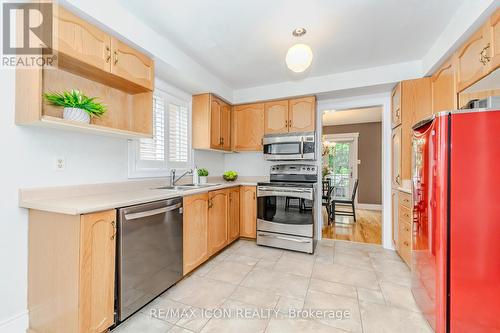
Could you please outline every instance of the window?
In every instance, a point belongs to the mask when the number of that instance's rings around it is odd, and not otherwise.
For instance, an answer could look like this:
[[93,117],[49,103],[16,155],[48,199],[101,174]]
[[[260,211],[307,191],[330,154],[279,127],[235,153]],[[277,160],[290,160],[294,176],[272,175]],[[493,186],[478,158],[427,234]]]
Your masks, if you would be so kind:
[[158,89],[154,92],[153,99],[153,138],[134,140],[129,143],[129,177],[161,177],[169,175],[169,169],[173,168],[186,169],[191,167],[191,161],[190,132],[189,128],[190,120],[190,108],[187,95],[184,99],[178,98]]

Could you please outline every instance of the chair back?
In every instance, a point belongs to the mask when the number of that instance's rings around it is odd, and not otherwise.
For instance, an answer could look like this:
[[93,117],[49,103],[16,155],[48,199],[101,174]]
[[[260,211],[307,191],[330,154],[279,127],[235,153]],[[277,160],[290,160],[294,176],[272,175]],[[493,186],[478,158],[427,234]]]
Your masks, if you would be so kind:
[[322,183],[322,194],[323,196],[328,195],[330,188],[331,188],[329,180],[323,180]]
[[353,191],[351,199],[352,202],[354,202],[357,191],[359,180],[360,179],[356,179],[355,183],[354,184]]

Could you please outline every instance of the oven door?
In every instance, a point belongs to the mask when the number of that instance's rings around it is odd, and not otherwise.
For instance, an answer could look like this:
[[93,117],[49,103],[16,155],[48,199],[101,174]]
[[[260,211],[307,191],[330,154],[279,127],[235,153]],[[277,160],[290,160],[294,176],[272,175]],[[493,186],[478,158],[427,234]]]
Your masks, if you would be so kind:
[[257,191],[257,230],[271,232],[309,237],[313,237],[314,213],[314,188],[289,187],[271,186],[258,186]]

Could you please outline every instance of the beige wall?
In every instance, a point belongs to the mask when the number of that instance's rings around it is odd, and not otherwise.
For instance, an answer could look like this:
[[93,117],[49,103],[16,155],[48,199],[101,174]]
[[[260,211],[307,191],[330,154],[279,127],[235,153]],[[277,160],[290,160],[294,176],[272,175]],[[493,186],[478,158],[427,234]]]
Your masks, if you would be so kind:
[[382,122],[374,122],[372,123],[365,123],[344,125],[326,126],[323,127],[323,134],[359,133],[358,144],[358,159],[362,162],[358,166],[358,176],[359,180],[358,197],[358,203],[365,204],[381,204],[382,189],[381,170],[381,160],[382,150],[381,146]]

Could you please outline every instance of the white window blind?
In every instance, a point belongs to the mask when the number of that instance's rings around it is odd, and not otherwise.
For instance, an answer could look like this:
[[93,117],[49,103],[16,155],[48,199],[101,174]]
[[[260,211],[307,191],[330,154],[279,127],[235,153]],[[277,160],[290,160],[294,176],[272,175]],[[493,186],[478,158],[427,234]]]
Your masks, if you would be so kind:
[[168,157],[169,162],[180,163],[187,163],[189,159],[188,125],[189,112],[187,105],[180,105],[180,103],[173,102],[169,102],[168,109],[169,114],[168,129]]
[[129,177],[163,177],[169,175],[169,168],[186,169],[191,168],[192,151],[191,150],[191,139],[190,120],[191,116],[189,99],[189,95],[183,95],[182,99],[169,94],[163,90],[159,89],[154,91],[153,100],[153,138],[134,140],[129,144]]
[[165,101],[163,97],[155,94],[153,96],[153,138],[149,139],[140,139],[139,144],[139,159],[143,161],[152,161],[165,162]]

